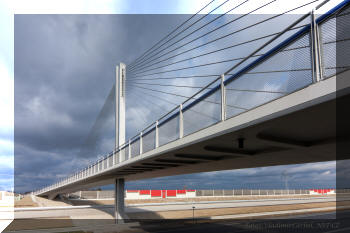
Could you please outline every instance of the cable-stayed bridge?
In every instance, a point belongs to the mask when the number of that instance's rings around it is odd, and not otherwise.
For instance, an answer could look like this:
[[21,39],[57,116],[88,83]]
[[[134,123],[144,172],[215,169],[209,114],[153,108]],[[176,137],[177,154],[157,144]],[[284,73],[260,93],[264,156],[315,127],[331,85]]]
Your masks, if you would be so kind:
[[[116,147],[107,155],[84,169],[33,193],[37,195],[53,197],[57,195],[92,187],[116,183],[116,218],[124,218],[124,181],[199,172],[277,165],[336,160],[336,136],[342,135],[348,129],[336,132],[335,104],[337,98],[346,98],[350,85],[349,75],[350,37],[349,30],[350,14],[349,1],[347,0],[333,7],[323,14],[317,14],[329,1],[313,1],[287,10],[281,14],[268,16],[261,20],[236,28],[231,32],[216,34],[218,30],[251,14],[256,10],[261,9],[277,1],[270,1],[260,5],[246,14],[238,15],[216,27],[208,29],[199,36],[192,38],[190,37],[227,13],[216,16],[201,26],[187,33],[194,25],[210,14],[202,15],[195,14],[176,28],[129,65],[121,63],[116,67],[115,103],[116,114]],[[152,96],[174,106],[170,111],[129,139],[125,138],[125,103],[126,91],[130,88],[139,89],[140,101],[148,101],[144,96]],[[251,37],[234,44],[226,44],[221,41],[246,30],[256,30],[257,25],[264,25],[285,15],[313,3],[317,3],[311,12],[294,18],[281,30],[256,37]],[[229,53],[230,58],[223,60],[205,57],[233,48],[244,51],[246,55],[237,57],[236,53]],[[168,83],[163,80],[190,80],[194,78],[210,78],[200,85],[192,85],[175,82]],[[215,74],[207,72],[213,70],[211,66],[225,63],[226,69],[221,73]],[[165,87],[196,90],[189,95],[182,92],[168,92]],[[222,43],[223,47],[213,50],[202,50],[203,47],[214,43]],[[184,99],[180,104],[173,100],[162,98],[162,94]],[[200,67],[206,67],[206,73],[196,73],[191,70]],[[249,1],[239,1],[232,9],[242,6]],[[181,75],[183,70],[190,70],[192,75]],[[201,40],[210,34],[217,38]],[[197,51],[189,57],[180,57],[193,51]],[[196,64],[195,59],[201,59],[205,63]],[[164,74],[179,74],[173,77]],[[210,1],[204,8],[216,1]],[[194,40],[202,43],[193,44]],[[266,30],[274,24],[266,26]]]

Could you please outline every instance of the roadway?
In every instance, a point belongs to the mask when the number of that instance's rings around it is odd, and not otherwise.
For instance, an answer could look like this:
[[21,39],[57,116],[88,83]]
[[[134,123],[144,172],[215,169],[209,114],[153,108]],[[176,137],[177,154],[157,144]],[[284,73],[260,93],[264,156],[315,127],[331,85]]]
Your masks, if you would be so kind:
[[[195,210],[208,209],[218,209],[225,208],[246,207],[272,206],[283,205],[291,205],[311,203],[320,203],[335,202],[337,197],[333,196],[331,197],[305,198],[285,198],[281,199],[247,200],[218,201],[212,202],[206,202],[190,203],[186,202],[182,203],[178,203],[136,204],[126,206],[125,210],[127,214],[150,212],[172,211],[187,210],[192,210],[192,207],[195,207]],[[87,205],[82,206],[43,207],[23,208],[15,208],[15,219],[36,218],[44,217],[48,218],[67,217],[74,219],[113,219],[113,214],[114,206],[110,205],[93,205],[95,206]]]
[[264,232],[275,233],[280,232],[287,233],[291,232],[324,233],[345,233],[350,231],[350,211],[343,211],[337,215],[337,220],[323,220],[329,217],[336,215],[336,212],[331,212],[310,214],[306,216],[304,214],[296,215],[282,219],[274,218],[259,220],[234,220],[230,219],[226,220],[215,220],[197,221],[187,220],[173,221],[169,220],[165,221],[145,221],[137,223],[131,223],[115,225],[116,224],[106,224],[96,225],[93,227],[73,227],[64,229],[60,228],[12,231],[18,233],[42,233],[53,232],[58,233],[83,230],[89,230],[92,232],[98,228],[98,232],[107,232],[112,233],[116,232],[121,233],[134,233],[138,232],[161,233],[200,233],[204,232],[208,233],[245,232]]

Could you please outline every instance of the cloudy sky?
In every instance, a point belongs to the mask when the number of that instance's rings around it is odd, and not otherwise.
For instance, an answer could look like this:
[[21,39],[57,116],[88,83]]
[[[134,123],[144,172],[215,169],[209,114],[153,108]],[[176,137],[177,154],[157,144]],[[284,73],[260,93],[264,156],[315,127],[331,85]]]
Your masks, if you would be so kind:
[[[72,4],[64,1],[54,1],[49,4],[45,1],[14,1],[2,2],[0,6],[1,25],[0,66],[1,83],[0,88],[0,99],[1,107],[7,114],[0,114],[0,189],[11,189],[13,185],[13,171],[15,175],[15,188],[19,191],[30,191],[57,180],[97,159],[99,154],[85,154],[80,152],[87,142],[88,136],[97,132],[91,130],[100,113],[104,121],[99,132],[110,136],[109,120],[112,113],[109,95],[114,82],[115,65],[122,61],[128,65],[152,45],[190,16],[181,14],[193,14],[207,3],[202,1],[135,1],[101,1],[97,4],[93,1],[76,1]],[[136,188],[163,187],[167,183],[167,188],[180,188],[184,185],[195,188],[258,188],[283,188],[287,184],[293,188],[335,187],[335,162],[284,166],[196,174],[177,177],[168,177],[151,180],[128,183],[128,187]],[[154,98],[161,97],[176,103],[185,100],[181,98],[167,97],[145,90],[139,90],[131,83],[127,90],[127,137],[133,136],[146,125],[173,107]],[[280,13],[275,9],[286,10],[294,7],[285,3],[282,8],[280,2],[276,2],[270,8],[257,11],[257,15],[241,22],[240,25],[248,25],[269,16],[264,13]],[[262,4],[258,1],[230,13],[240,14],[249,12]],[[219,31],[208,37],[191,44],[189,48],[224,34],[224,31]],[[101,143],[107,152],[113,144],[113,137],[104,137]],[[186,80],[179,83],[189,85],[204,85],[209,80]],[[237,16],[233,15],[217,20],[211,27],[228,22]],[[182,90],[167,88],[166,91],[190,95],[195,90]],[[233,64],[226,63],[211,70],[221,73]],[[227,59],[232,50],[210,58],[220,60]],[[212,13],[221,14],[235,6],[228,4]],[[194,65],[203,63],[205,59],[179,65],[175,69],[189,64]],[[225,1],[219,1],[201,13],[206,13]],[[213,44],[209,47],[203,48],[201,52],[211,51],[219,46]],[[288,85],[272,85],[268,87],[288,90]],[[247,35],[243,34],[234,39],[238,43],[243,41]],[[280,27],[287,23],[293,15],[280,21]],[[189,75],[192,71],[188,71],[169,75]],[[244,48],[239,51],[243,55],[253,48]],[[231,39],[220,42],[220,46],[228,45]],[[198,74],[206,74],[209,70],[201,69]],[[146,101],[155,103],[150,110]],[[195,50],[186,56],[198,55]],[[87,15],[77,15],[77,13],[90,13]],[[21,13],[41,13],[28,15]],[[254,34],[255,38],[264,34]],[[216,16],[208,17],[207,22]],[[268,33],[276,32],[269,28]],[[300,10],[292,13],[304,13]],[[72,13],[67,16],[60,13]],[[136,101],[144,96],[143,101]],[[216,180],[223,181],[217,184]]]

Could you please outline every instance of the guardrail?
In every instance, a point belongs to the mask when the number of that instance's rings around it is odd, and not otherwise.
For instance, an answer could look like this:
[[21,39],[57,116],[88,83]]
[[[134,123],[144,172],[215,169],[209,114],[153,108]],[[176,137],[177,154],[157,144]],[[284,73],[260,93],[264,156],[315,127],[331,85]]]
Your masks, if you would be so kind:
[[[241,60],[237,64],[176,107],[133,137],[101,159],[90,165],[86,168],[67,177],[49,186],[32,193],[40,194],[102,173],[129,159],[143,154],[175,140],[180,139],[188,135],[266,103],[301,89],[313,83],[318,82],[350,67],[344,67],[340,70],[336,65],[334,60],[329,59],[329,54],[335,54],[335,48],[336,38],[331,39],[323,30],[335,26],[334,17],[349,17],[349,4],[350,0],[346,0],[317,18],[315,11],[328,1],[322,3],[309,13],[304,15],[284,30],[277,34],[263,45]],[[283,84],[271,91],[261,90],[241,89],[242,83],[247,83],[254,77],[259,76],[261,86],[273,86],[275,82],[266,78],[266,74],[281,81],[283,78],[281,73],[289,77]],[[253,96],[252,93],[264,93],[262,97]],[[245,98],[255,98],[253,102],[245,102]],[[284,36],[289,36],[282,41],[278,41]],[[346,37],[344,41],[350,40]],[[265,49],[269,49],[262,53]]]

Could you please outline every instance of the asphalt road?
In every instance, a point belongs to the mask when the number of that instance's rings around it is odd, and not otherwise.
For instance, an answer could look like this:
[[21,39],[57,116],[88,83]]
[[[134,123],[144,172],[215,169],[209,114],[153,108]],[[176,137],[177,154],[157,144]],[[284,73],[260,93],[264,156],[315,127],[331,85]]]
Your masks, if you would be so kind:
[[[197,222],[195,221],[191,223],[190,221],[184,222],[170,222],[172,221],[164,222],[142,222],[139,228],[140,232],[161,233],[201,233],[205,232],[208,233],[245,232],[257,232],[282,233],[296,232],[319,233],[344,233],[350,232],[350,211],[338,211],[340,212],[319,213],[304,215],[305,214],[291,216],[285,219],[277,219],[251,220],[227,220],[217,221]],[[331,217],[333,218],[336,214],[338,219],[328,220],[326,219]]]
[[[329,202],[336,201],[336,197],[322,197],[318,198],[294,198],[259,200],[240,200],[226,201],[191,203],[182,203],[170,204],[166,203],[164,204],[130,205],[126,207],[126,213],[146,212],[163,211],[186,210],[192,210],[192,207],[195,207],[195,210],[212,208],[214,209],[234,207],[246,207],[272,205],[279,205],[309,203]],[[83,218],[87,219],[91,219],[95,218],[100,219],[111,219],[113,216],[114,206],[75,206],[73,207],[53,207],[52,209],[42,208],[26,208],[16,209],[15,214],[15,218],[26,219],[24,218],[61,217],[69,216],[74,219],[79,219]]]
[[[284,219],[280,219],[244,220],[220,220],[216,221],[206,220],[169,220],[147,221],[141,221],[137,224],[129,224],[114,225],[108,224],[92,227],[89,232],[128,233],[144,232],[155,233],[207,233],[250,232],[287,233],[291,232],[324,233],[343,233],[350,232],[350,211],[339,211],[335,213],[336,212],[294,215]],[[61,233],[66,232],[72,232],[72,230],[60,229],[53,229],[51,230],[43,230],[17,231],[15,232],[32,233],[57,232]],[[337,219],[329,220],[323,218],[333,217],[336,215]],[[74,229],[74,232],[79,229]]]
[[[337,213],[333,212],[308,214],[304,213],[292,216],[257,220],[250,220],[216,219],[218,220],[202,219],[172,220],[141,220],[136,224],[128,226],[114,225],[112,216],[113,210],[112,206],[93,207],[89,206],[81,207],[76,206],[70,209],[65,207],[61,209],[51,210],[42,210],[20,211],[16,211],[15,218],[26,218],[29,220],[33,218],[46,218],[68,216],[76,221],[82,221],[81,225],[88,223],[93,227],[109,229],[105,232],[132,233],[132,232],[169,233],[182,233],[193,232],[197,233],[246,232],[267,232],[271,233],[278,232],[282,232],[286,233],[293,232],[308,232],[341,233],[350,232],[350,211],[341,211]],[[335,201],[335,197],[322,197],[324,198],[302,199],[266,200],[233,201],[198,203],[194,203],[197,209],[215,208],[219,208],[231,206],[233,207],[292,204]],[[170,205],[158,204],[136,205],[128,206],[126,211],[152,211],[175,210],[192,208],[193,203],[176,203]],[[53,231],[49,230],[15,231],[18,232],[34,233],[49,232],[73,232],[65,229],[57,229]],[[51,221],[59,221],[57,218]],[[334,219],[335,215],[338,218]],[[49,219],[44,220],[49,222]]]

